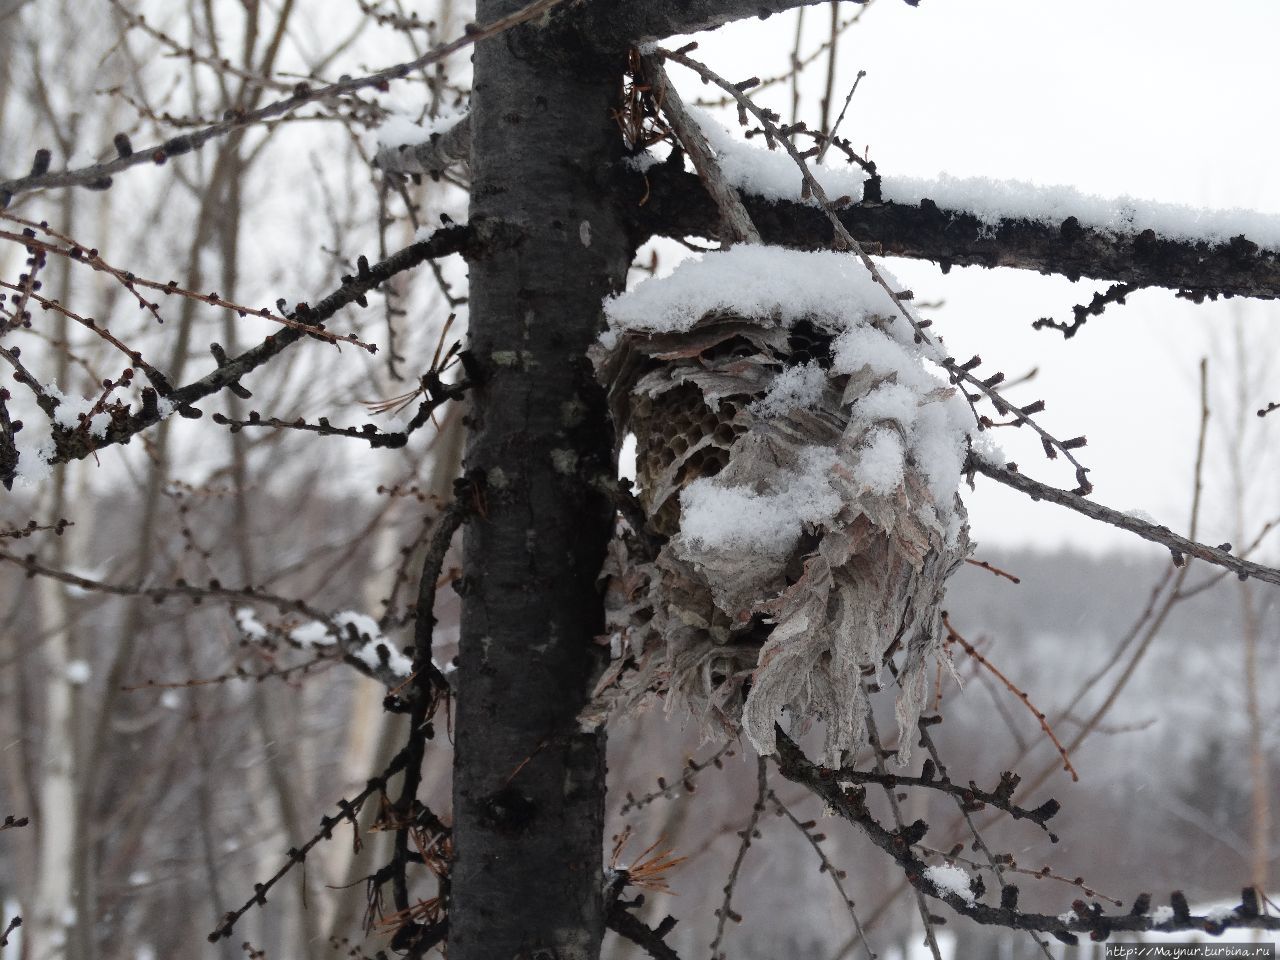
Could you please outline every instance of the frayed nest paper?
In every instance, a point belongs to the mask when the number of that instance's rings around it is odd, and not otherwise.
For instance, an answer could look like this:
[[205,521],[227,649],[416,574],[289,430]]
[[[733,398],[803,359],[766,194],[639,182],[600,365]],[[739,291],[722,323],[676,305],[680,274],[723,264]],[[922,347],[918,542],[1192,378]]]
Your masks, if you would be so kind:
[[[647,697],[664,696],[668,712],[688,713],[709,739],[744,733],[761,754],[774,753],[776,722],[825,722],[824,756],[835,759],[865,743],[868,683],[895,657],[899,731],[910,731],[926,703],[933,667],[942,660],[940,609],[947,579],[970,552],[965,510],[956,493],[965,436],[953,389],[925,372],[917,357],[884,329],[888,322],[856,317],[843,323],[712,311],[674,332],[624,331],[596,353],[597,372],[608,388],[619,434],[636,434],[637,480],[649,533],[665,541],[650,560],[625,530],[612,543],[605,566],[607,634],[614,656],[582,721],[594,726],[615,710],[635,710]],[[902,736],[897,758],[905,764],[913,737]]]

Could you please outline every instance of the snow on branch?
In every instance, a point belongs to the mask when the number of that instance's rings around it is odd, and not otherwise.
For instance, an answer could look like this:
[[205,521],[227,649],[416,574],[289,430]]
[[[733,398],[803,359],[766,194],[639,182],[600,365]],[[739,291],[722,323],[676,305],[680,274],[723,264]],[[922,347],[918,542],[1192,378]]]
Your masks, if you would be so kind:
[[[807,318],[834,324],[859,324],[874,316],[889,316],[895,311],[892,301],[852,257],[835,251],[803,252],[771,246],[744,245],[680,263],[670,275],[658,281],[647,281],[606,303],[605,313],[609,328],[601,343],[611,349],[625,333],[686,333],[708,312],[723,311],[749,315],[768,314],[785,323]],[[909,342],[912,336],[908,329],[897,339]],[[893,331],[904,328],[906,324],[890,324]]]
[[1047,459],[1055,459],[1061,454],[1075,469],[1078,493],[1087,495],[1092,489],[1087,469],[1072,452],[1087,443],[1084,436],[1061,440],[1042,427],[1031,415],[1040,409],[1035,406],[1023,408],[1009,403],[996,388],[1007,378],[999,371],[984,378],[974,373],[983,361],[978,355],[963,363],[945,353],[941,339],[926,331],[929,321],[921,319],[907,303],[914,295],[904,290],[869,256],[867,250],[843,227],[835,206],[844,199],[833,202],[807,162],[807,157],[819,148],[802,155],[792,139],[800,124],[783,127],[777,114],[756,104],[745,92],[750,86],[750,81],[733,84],[705,65],[685,55],[698,44],[693,43],[675,51],[660,50],[659,56],[684,66],[698,74],[704,81],[719,87],[737,101],[740,121],[745,125],[749,116],[755,118],[769,145],[780,145],[799,172],[802,183],[801,194],[804,199],[812,199],[830,224],[834,234],[831,245],[837,249],[851,252],[863,265],[872,279],[886,293],[894,308],[894,320],[905,320],[921,353],[946,370],[952,383],[973,388],[974,392],[965,391],[963,395],[973,410],[980,432],[990,425],[989,419],[978,415],[975,404],[984,397],[992,403],[999,415],[1012,417],[1011,423],[1028,427],[1039,436]]
[[[811,163],[810,171],[828,195],[873,199],[863,194],[872,180],[881,202],[915,206],[930,201],[945,211],[968,214],[989,230],[1008,220],[1056,226],[1073,217],[1080,226],[1117,236],[1140,234],[1149,230],[1159,237],[1184,242],[1220,245],[1242,236],[1258,246],[1274,252],[1280,250],[1280,216],[1243,209],[1208,209],[1130,197],[1108,198],[1086,193],[1068,185],[1040,185],[1028,182],[977,177],[961,178],[943,174],[933,179],[869,174],[856,163],[839,169]],[[710,114],[697,108],[690,110],[717,153],[726,178],[742,190],[770,201],[812,202],[797,169],[785,152],[753,145],[737,138]]]
[[466,113],[443,116],[417,124],[396,116],[379,128],[377,139],[378,149],[372,162],[375,167],[387,174],[440,176],[453,165],[468,162],[470,154],[470,118]]
[[[817,177],[831,186],[836,203],[839,222],[859,242],[879,254],[937,261],[945,271],[954,266],[1012,267],[1076,278],[1088,277],[1141,287],[1156,286],[1173,289],[1193,299],[1239,296],[1267,299],[1280,298],[1280,218],[1237,211],[1209,212],[1171,206],[1089,198],[1078,211],[1060,193],[1052,203],[1045,187],[1007,191],[1003,207],[988,195],[977,210],[946,206],[941,196],[958,203],[961,181],[917,181],[881,179],[888,187],[880,202],[858,202],[867,179],[860,171],[817,168]],[[745,165],[741,152],[726,159],[727,172],[737,167],[747,209],[765,242],[807,249],[829,246],[834,230],[820,209],[799,198],[799,174],[792,163],[786,173],[774,165],[786,157],[743,145],[739,148],[776,159]],[[649,198],[634,211],[638,227],[651,235],[717,237],[718,212],[705,195],[696,176],[657,162],[634,176],[634,195]],[[974,181],[967,181],[973,199],[982,196]],[[1171,233],[1162,234],[1149,224],[1157,224]],[[788,177],[784,191],[778,178]]]
[[[0,563],[8,563],[24,568],[29,576],[41,576],[89,592],[109,595],[143,597],[157,604],[173,599],[184,598],[197,605],[207,599],[266,604],[286,616],[300,615],[309,619],[283,633],[288,643],[296,648],[329,650],[363,673],[394,689],[401,687],[411,671],[412,661],[388,641],[373,618],[357,612],[326,613],[298,600],[287,598],[249,585],[229,587],[214,579],[204,584],[193,584],[179,579],[168,585],[146,583],[118,584],[83,576],[41,563],[33,553],[21,556],[0,548]],[[281,632],[259,622],[249,607],[239,607],[235,613],[236,626],[247,639],[263,641]]]

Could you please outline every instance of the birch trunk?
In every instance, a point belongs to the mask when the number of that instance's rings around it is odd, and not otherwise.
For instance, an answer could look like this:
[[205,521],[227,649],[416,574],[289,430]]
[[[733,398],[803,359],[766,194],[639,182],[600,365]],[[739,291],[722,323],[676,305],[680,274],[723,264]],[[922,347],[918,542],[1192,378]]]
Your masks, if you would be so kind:
[[[35,584],[43,630],[50,632],[43,646],[44,725],[41,750],[38,817],[39,833],[34,908],[26,919],[30,960],[50,960],[74,955],[68,947],[70,929],[76,923],[77,848],[85,839],[78,836],[77,772],[77,703],[79,688],[72,681],[69,667],[76,658],[69,599],[64,584],[42,577]],[[50,508],[54,515],[61,515],[66,471],[59,471],[50,482],[54,489]],[[62,539],[53,544],[59,567],[65,563]]]

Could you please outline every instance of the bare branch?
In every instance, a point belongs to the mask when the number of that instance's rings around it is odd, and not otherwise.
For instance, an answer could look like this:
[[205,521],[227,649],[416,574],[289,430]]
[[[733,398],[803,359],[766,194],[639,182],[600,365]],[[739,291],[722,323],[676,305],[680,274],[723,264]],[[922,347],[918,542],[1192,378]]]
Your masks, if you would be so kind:
[[770,790],[768,794],[769,800],[774,804],[776,813],[787,818],[805,838],[820,860],[820,871],[830,876],[838,894],[845,906],[857,935],[861,940],[869,960],[875,960],[876,955],[871,949],[865,933],[865,928],[857,913],[854,902],[845,890],[843,881],[847,878],[847,873],[832,862],[821,845],[825,835],[814,830],[815,822],[811,820],[802,822],[795,815],[781,800],[774,791]]
[[334,827],[344,820],[353,820],[361,807],[369,797],[384,790],[388,779],[405,767],[409,760],[408,748],[400,752],[380,775],[369,780],[364,789],[351,800],[342,799],[337,802],[341,812],[337,815],[322,817],[319,831],[299,848],[293,848],[287,851],[288,860],[277,872],[264,883],[254,883],[254,896],[250,898],[239,908],[224,915],[215,929],[208,936],[209,942],[214,943],[223,938],[230,936],[236,922],[256,905],[266,905],[266,895],[296,864],[304,862],[310,850],[322,841],[332,837]]
[[1088,305],[1078,304],[1073,307],[1073,319],[1069,324],[1062,321],[1056,321],[1049,317],[1044,317],[1034,321],[1032,325],[1035,330],[1049,328],[1059,330],[1066,339],[1070,339],[1084,324],[1090,316],[1100,316],[1106,309],[1109,304],[1116,303],[1124,305],[1128,295],[1138,289],[1138,285],[1126,283],[1116,283],[1104,292],[1096,293]]
[[115,159],[85,167],[51,173],[42,171],[23,177],[0,182],[0,208],[6,207],[13,197],[35,190],[71,186],[105,189],[109,187],[114,174],[145,163],[163,164],[169,159],[198,149],[206,143],[240,129],[289,113],[306,104],[341,97],[366,88],[383,88],[391,81],[401,79],[466,47],[546,14],[564,0],[535,0],[524,7],[487,25],[469,25],[462,36],[433,48],[416,59],[395,65],[362,77],[345,79],[313,89],[305,83],[297,84],[292,95],[250,111],[233,111],[222,121],[193,132],[172,138],[159,145],[129,152],[119,151]]
[[680,960],[679,955],[662,939],[674,924],[665,922],[656,929],[651,929],[640,920],[628,912],[622,904],[616,900],[610,907],[606,916],[606,927],[642,948],[655,960]]
[[1168,527],[1152,523],[1104,506],[1077,494],[1036,481],[1017,470],[1015,465],[1000,466],[986,462],[977,457],[969,457],[969,469],[1025,493],[1035,500],[1047,500],[1169,548],[1177,564],[1181,565],[1187,558],[1195,558],[1233,571],[1242,579],[1253,578],[1280,586],[1280,570],[1243,559],[1220,547],[1212,547],[1173,533]]
[[710,945],[712,960],[723,960],[724,955],[719,951],[724,935],[726,925],[728,921],[741,922],[741,916],[734,911],[731,905],[734,890],[740,875],[742,865],[754,839],[759,836],[758,824],[765,809],[765,800],[768,794],[767,771],[766,760],[761,756],[757,760],[757,794],[747,826],[739,835],[741,839],[738,851],[724,887],[724,898],[721,906],[716,910],[717,922],[715,936]]
[[[393,276],[434,258],[464,251],[472,236],[469,228],[455,225],[442,228],[428,238],[404,248],[382,262],[367,265],[354,276],[343,277],[343,285],[313,306],[299,305],[294,317],[303,322],[303,326],[286,328],[236,357],[227,359],[204,377],[173,390],[166,399],[181,412],[185,409],[198,417],[200,413],[192,404],[233,385],[307,334],[310,326],[319,327],[342,308],[365,299],[366,294]],[[142,410],[114,418],[104,438],[87,437],[84,431],[55,431],[56,451],[50,462],[59,463],[83,458],[108,445],[125,442],[162,419],[155,391],[144,388]]]
[[947,632],[947,642],[957,642],[966,653],[997,678],[1007,690],[1019,699],[1039,722],[1042,730],[1053,744],[1063,761],[1063,768],[1070,774],[1073,781],[1079,781],[1079,775],[1071,761],[1070,756],[1055,733],[1044,712],[1035,705],[1028,694],[1016,685],[1000,670],[984,656],[964,637],[955,628],[951,622],[948,613],[944,611],[942,617],[943,626]]
[[1049,833],[1048,822],[1060,811],[1060,804],[1051,798],[1035,809],[1021,807],[1012,801],[1013,794],[1021,779],[1011,773],[1002,774],[998,785],[993,790],[983,790],[971,781],[968,785],[954,783],[937,765],[936,761],[917,777],[892,773],[887,770],[870,771],[842,768],[837,773],[842,782],[858,784],[876,784],[889,791],[904,787],[920,787],[938,791],[954,797],[968,810],[976,810],[988,806],[1001,810],[1014,819],[1024,819],[1033,822]]
[[[926,943],[934,960],[942,960],[934,929],[935,921],[928,908],[923,892],[918,887],[913,890],[924,929]],[[868,709],[866,716],[867,732],[877,773],[883,776],[888,772],[884,761],[886,754],[879,738],[873,711]],[[904,837],[907,831],[895,790],[882,781],[882,787],[896,827],[895,836]]]
[[1099,905],[1076,900],[1072,912],[1055,916],[1019,911],[1015,898],[1003,898],[999,907],[980,902],[976,896],[962,897],[959,893],[938,888],[927,878],[925,862],[914,853],[915,847],[928,831],[928,824],[920,819],[897,830],[888,830],[877,821],[868,808],[865,787],[842,788],[838,772],[813,764],[779,727],[777,734],[778,752],[775,757],[780,772],[790,780],[806,787],[827,803],[838,816],[859,827],[870,840],[897,863],[909,884],[921,895],[943,901],[956,912],[982,924],[1049,933],[1064,942],[1074,944],[1082,932],[1097,940],[1104,940],[1114,933],[1158,930],[1163,932],[1198,931],[1218,935],[1229,929],[1280,929],[1280,917],[1261,914],[1257,897],[1250,888],[1245,891],[1238,906],[1229,915],[1212,917],[1192,915],[1184,895],[1178,891],[1171,893],[1172,916],[1150,912],[1150,896],[1140,896],[1128,914],[1106,914]]
[[619,816],[626,816],[630,811],[640,809],[659,799],[673,799],[680,795],[680,791],[691,795],[695,790],[694,777],[708,767],[723,768],[722,757],[733,756],[734,741],[728,741],[721,746],[708,759],[700,762],[692,758],[687,758],[684,767],[675,782],[668,782],[664,777],[658,776],[657,781],[658,789],[645,794],[638,798],[630,791],[626,794],[624,803],[619,811]]

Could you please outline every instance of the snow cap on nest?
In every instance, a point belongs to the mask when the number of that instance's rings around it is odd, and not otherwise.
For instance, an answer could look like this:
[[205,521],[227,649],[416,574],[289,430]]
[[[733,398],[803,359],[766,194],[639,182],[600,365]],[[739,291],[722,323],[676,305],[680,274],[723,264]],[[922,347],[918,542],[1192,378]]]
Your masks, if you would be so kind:
[[[923,705],[928,664],[941,657],[939,609],[946,579],[969,551],[964,509],[956,494],[973,419],[962,397],[924,367],[942,348],[915,342],[915,330],[855,256],[832,252],[808,253],[745,244],[682,263],[666,278],[650,280],[604,305],[609,325],[595,358],[621,430],[637,434],[639,494],[652,528],[669,537],[653,560],[629,556],[625,541],[616,543],[609,560],[608,635],[627,640],[597,690],[599,705],[636,705],[651,689],[665,692],[669,710],[683,703],[710,736],[744,731],[762,754],[775,751],[775,726],[785,714],[801,722],[825,721],[827,758],[862,744],[868,706],[865,680],[901,651],[897,671],[899,728],[914,724]],[[905,762],[912,736],[903,736],[899,756]]]

